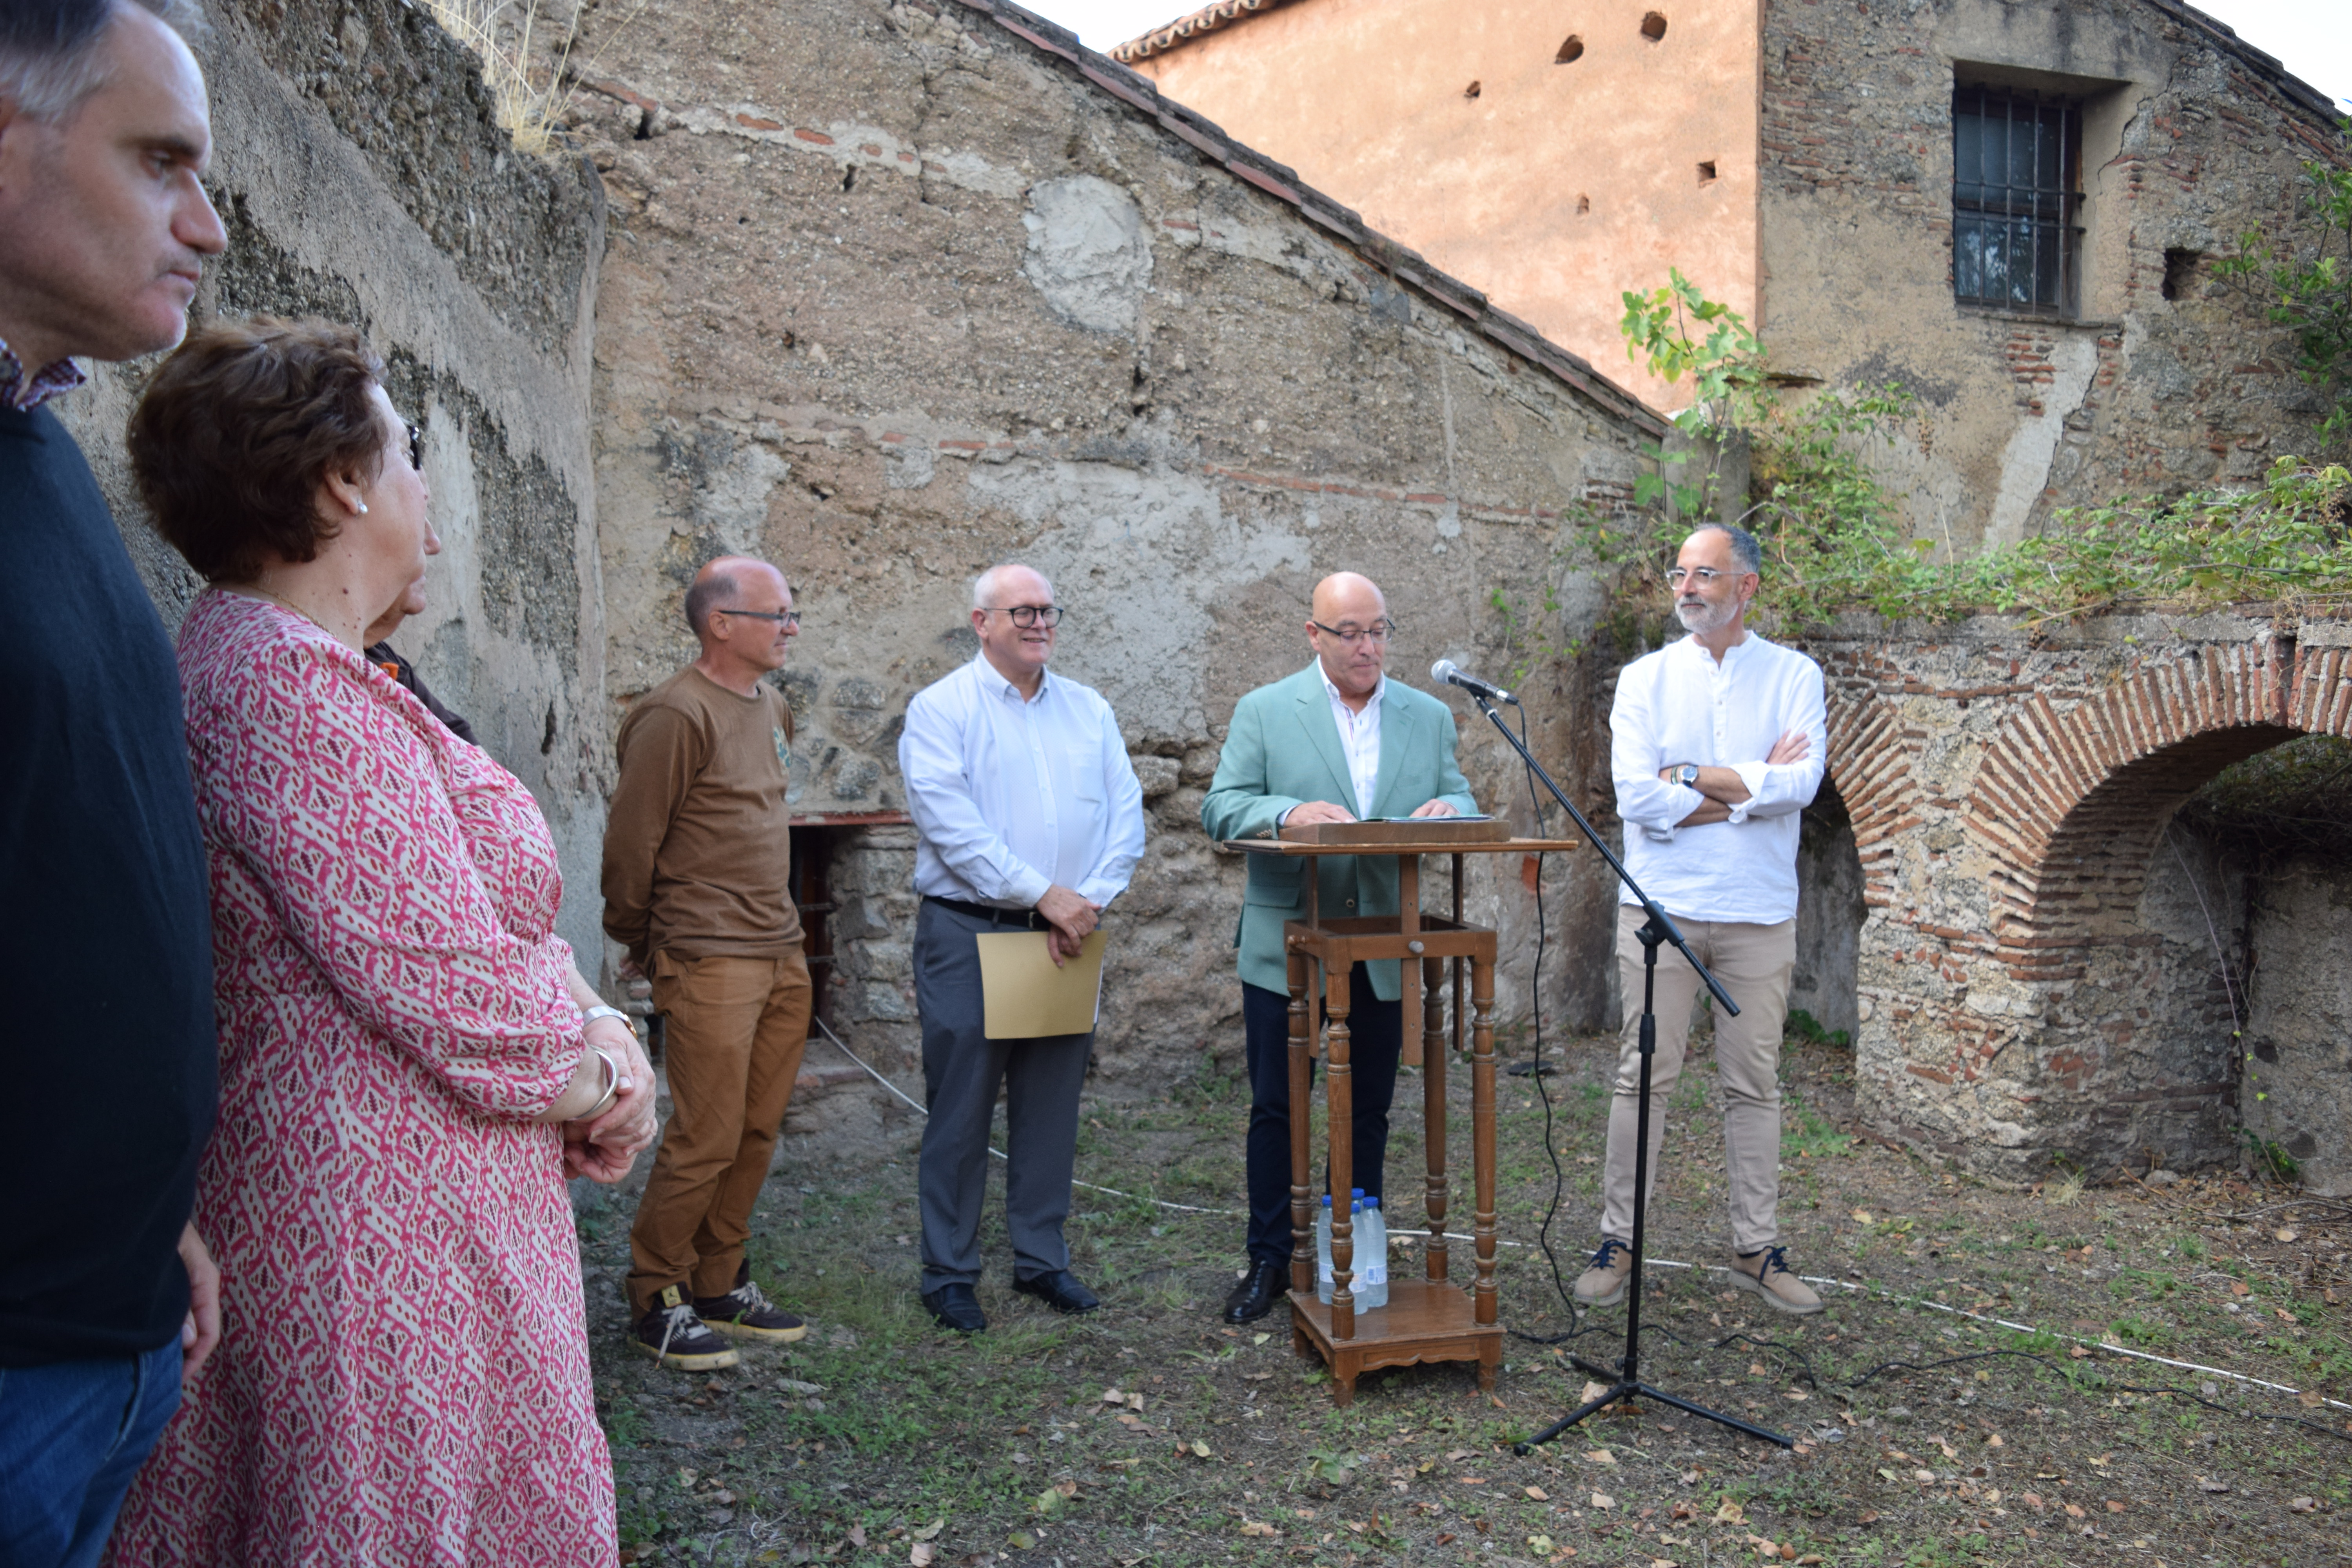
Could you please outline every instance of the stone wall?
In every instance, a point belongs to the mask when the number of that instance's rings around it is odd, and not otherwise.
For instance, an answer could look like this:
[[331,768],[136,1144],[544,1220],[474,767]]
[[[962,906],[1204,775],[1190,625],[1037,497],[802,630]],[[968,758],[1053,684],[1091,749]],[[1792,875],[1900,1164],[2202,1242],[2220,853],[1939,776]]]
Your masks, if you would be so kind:
[[[1416,685],[1438,656],[1494,669],[1517,658],[1493,595],[1517,602],[1522,638],[1552,584],[1557,520],[1578,506],[1623,506],[1656,421],[1573,358],[1196,117],[1160,100],[1150,83],[1012,5],[809,0],[788,7],[716,5],[590,18],[580,57],[597,60],[593,99],[576,127],[605,176],[615,216],[604,266],[596,350],[597,461],[612,682],[604,726],[692,655],[678,604],[694,569],[722,550],[761,552],[786,568],[807,618],[782,681],[801,719],[793,805],[807,817],[903,808],[894,750],[908,698],[975,653],[967,615],[971,577],[992,561],[1020,557],[1053,575],[1068,612],[1055,668],[1100,689],[1115,707],[1150,799],[1150,847],[1115,917],[1100,1060],[1109,1080],[1148,1089],[1241,1045],[1231,948],[1242,874],[1201,837],[1197,815],[1233,704],[1244,690],[1304,667],[1306,593],[1323,573],[1354,567],[1383,583],[1402,629],[1391,669]],[[905,832],[868,828],[836,848],[836,1017],[886,1059],[912,1047]],[[1517,865],[1477,868],[1469,914],[1502,926],[1513,960],[1501,995],[1522,1013],[1534,903]],[[1544,699],[1536,742],[1575,784],[1588,781],[1595,716],[1574,689]],[[1559,945],[1557,929],[1546,981],[1563,1012],[1606,1007],[1605,963]],[[1465,766],[1484,801],[1524,801],[1524,784],[1463,704]],[[1597,894],[1595,857],[1552,861],[1552,906]]]
[[[314,314],[360,325],[385,362],[394,403],[425,429],[434,519],[445,546],[428,572],[431,609],[395,638],[438,695],[470,719],[487,747],[531,788],[557,837],[566,884],[561,928],[593,978],[603,947],[596,888],[609,765],[602,693],[605,637],[598,587],[587,406],[593,297],[603,248],[602,195],[583,161],[521,158],[498,125],[474,59],[417,8],[389,0],[248,0],[213,13],[218,38],[205,58],[216,151],[207,185],[228,229],[228,253],[207,267],[194,315]],[[128,482],[120,433],[150,364],[100,367],[91,386],[57,405],[89,453],[151,592],[173,626],[201,585],[145,523]]]
[[[1867,911],[1858,940],[1859,1103],[1871,1124],[1995,1176],[2024,1179],[2062,1153],[2085,1164],[2201,1164],[2236,1157],[2240,1105],[2237,1028],[2248,1001],[2224,977],[2249,966],[2254,908],[2311,904],[2295,881],[2250,884],[2248,867],[2170,827],[2177,808],[2227,765],[2299,734],[2352,731],[2351,626],[2340,619],[2278,620],[2218,614],[2191,618],[2116,615],[2059,629],[1983,620],[1955,628],[1862,626],[1809,643],[1831,679],[1832,777],[1851,817]],[[2313,1025],[2290,966],[2260,1003],[2305,1034]],[[2296,1116],[2309,1127],[2320,1091],[2300,1091]]]
[[[2315,396],[2291,374],[2282,343],[2212,271],[2245,228],[2292,226],[2302,160],[2348,157],[2330,103],[2211,19],[2169,0],[1909,0],[1859,5],[1765,0],[1762,21],[1762,317],[1775,373],[1796,385],[1901,380],[1922,397],[1926,424],[1886,459],[1907,490],[1913,534],[1957,552],[2032,532],[2053,508],[2252,478],[2282,453],[2317,457]],[[2032,91],[2080,104],[2080,296],[2074,314],[2022,314],[1956,303],[1953,291],[1953,97],[1956,81]]]

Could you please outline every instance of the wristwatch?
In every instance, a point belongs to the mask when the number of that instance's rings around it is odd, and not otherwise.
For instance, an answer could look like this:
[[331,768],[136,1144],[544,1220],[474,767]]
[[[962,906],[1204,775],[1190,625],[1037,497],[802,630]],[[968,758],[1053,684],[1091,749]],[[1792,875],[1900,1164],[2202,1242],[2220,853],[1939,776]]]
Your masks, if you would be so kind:
[[1671,782],[1685,786],[1695,786],[1700,771],[1698,765],[1686,763],[1674,766],[1670,773]]
[[620,1021],[635,1036],[634,1025],[628,1015],[620,1009],[602,1005],[586,1009],[583,1015],[583,1026],[602,1018],[609,1017]]

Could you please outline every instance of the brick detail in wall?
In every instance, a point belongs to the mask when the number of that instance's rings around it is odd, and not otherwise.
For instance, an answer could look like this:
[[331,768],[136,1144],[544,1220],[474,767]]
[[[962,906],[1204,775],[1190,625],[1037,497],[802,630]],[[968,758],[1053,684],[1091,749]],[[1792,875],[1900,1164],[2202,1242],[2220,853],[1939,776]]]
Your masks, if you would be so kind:
[[1987,750],[1963,811],[1964,826],[1991,854],[1993,935],[2014,979],[2054,981],[2069,977],[2081,948],[2130,942],[2149,856],[2174,809],[2221,768],[2311,729],[2345,732],[2339,649],[2315,650],[2298,670],[2294,638],[2277,635],[2265,643],[2204,647],[2148,661],[2107,687],[2064,704],[2038,692],[2010,715]]

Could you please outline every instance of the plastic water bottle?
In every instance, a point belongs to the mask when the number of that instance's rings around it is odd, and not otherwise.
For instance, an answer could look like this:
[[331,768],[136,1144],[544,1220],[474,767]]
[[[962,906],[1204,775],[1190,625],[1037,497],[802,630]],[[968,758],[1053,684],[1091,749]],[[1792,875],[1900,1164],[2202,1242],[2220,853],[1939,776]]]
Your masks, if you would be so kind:
[[1359,1310],[1385,1307],[1389,1299],[1387,1232],[1380,1197],[1370,1195],[1363,1200],[1356,1248],[1357,1267],[1351,1287]]
[[1315,1231],[1318,1259],[1318,1293],[1319,1300],[1328,1305],[1333,1299],[1335,1289],[1335,1272],[1333,1260],[1331,1197],[1327,1194],[1322,1198],[1315,1224]]

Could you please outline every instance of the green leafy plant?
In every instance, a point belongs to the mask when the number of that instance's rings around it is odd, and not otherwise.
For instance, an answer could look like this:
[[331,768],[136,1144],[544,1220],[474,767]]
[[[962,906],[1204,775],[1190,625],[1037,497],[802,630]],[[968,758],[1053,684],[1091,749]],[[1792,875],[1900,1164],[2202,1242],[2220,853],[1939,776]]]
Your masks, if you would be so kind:
[[1621,322],[1630,358],[1645,359],[1651,374],[1671,384],[1688,374],[1692,379],[1693,403],[1671,417],[1678,429],[1695,440],[1716,447],[1716,457],[1695,484],[1665,474],[1687,467],[1688,453],[1669,453],[1654,444],[1645,449],[1659,463],[1659,473],[1643,475],[1636,482],[1636,503],[1647,506],[1670,494],[1678,511],[1691,517],[1712,510],[1721,484],[1720,443],[1753,419],[1765,388],[1763,347],[1741,316],[1721,302],[1708,300],[1677,268],[1670,268],[1669,284],[1644,294],[1627,290],[1621,296],[1627,310]]
[[[2253,305],[2272,326],[2282,329],[2291,347],[2294,373],[2320,395],[2327,409],[2320,429],[2323,438],[2352,434],[2352,167],[2306,159],[2298,205],[2305,226],[2295,237],[2274,236],[2259,225],[2239,237],[2235,254],[2218,263],[2214,270]],[[2341,125],[2347,140],[2352,140],[2352,120]]]

